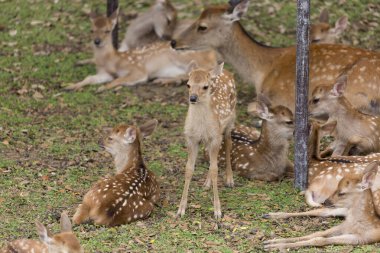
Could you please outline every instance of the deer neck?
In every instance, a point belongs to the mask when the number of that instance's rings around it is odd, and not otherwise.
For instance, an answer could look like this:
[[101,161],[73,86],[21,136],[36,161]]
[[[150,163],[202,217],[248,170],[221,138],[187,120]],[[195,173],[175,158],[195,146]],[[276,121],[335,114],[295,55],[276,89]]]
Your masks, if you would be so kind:
[[336,119],[340,121],[345,120],[343,121],[348,122],[352,123],[353,121],[354,120],[360,117],[359,114],[360,114],[345,97],[340,97],[337,102],[339,104],[334,108],[332,108],[334,112],[331,115],[331,117]]
[[252,82],[255,84],[257,93],[261,89],[261,85],[267,73],[271,72],[272,65],[275,59],[279,57],[283,49],[279,48],[274,48],[268,47],[259,43],[250,37],[239,22],[234,22],[232,29],[232,33],[229,40],[220,47],[217,50],[227,62],[233,65],[237,72],[248,82]]
[[100,48],[94,47],[94,58],[97,65],[102,65],[110,59],[113,59],[117,57],[118,55],[118,53],[113,46],[112,43],[105,43],[107,44]]
[[116,173],[121,173],[128,172],[136,168],[144,167],[144,165],[142,157],[140,144],[139,140],[136,140],[133,144],[129,145],[119,152],[114,156],[114,161],[116,168]]
[[269,153],[277,155],[283,151],[287,151],[289,146],[289,141],[281,136],[281,134],[278,130],[278,127],[275,126],[271,124],[265,120],[263,120],[261,133],[258,142],[258,147],[259,153]]
[[349,211],[347,218],[347,220],[351,218],[354,222],[358,222],[358,218],[362,221],[367,222],[370,224],[376,223],[378,227],[380,224],[380,220],[379,216],[376,211],[374,204],[373,197],[373,193],[368,189],[361,194],[358,194],[357,198],[351,203],[355,203],[357,204],[353,204]]

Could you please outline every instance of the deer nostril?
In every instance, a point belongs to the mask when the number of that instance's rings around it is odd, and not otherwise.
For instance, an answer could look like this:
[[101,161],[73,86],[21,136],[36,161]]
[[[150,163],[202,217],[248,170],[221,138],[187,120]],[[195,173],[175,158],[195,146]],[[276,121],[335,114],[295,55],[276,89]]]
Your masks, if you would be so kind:
[[190,102],[194,103],[197,102],[198,98],[198,96],[196,95],[190,95],[190,99],[189,97]]
[[175,48],[176,46],[176,40],[171,40],[171,44],[170,42],[172,48]]
[[98,38],[97,37],[94,41],[95,46],[96,45],[99,45],[101,42],[102,41]]

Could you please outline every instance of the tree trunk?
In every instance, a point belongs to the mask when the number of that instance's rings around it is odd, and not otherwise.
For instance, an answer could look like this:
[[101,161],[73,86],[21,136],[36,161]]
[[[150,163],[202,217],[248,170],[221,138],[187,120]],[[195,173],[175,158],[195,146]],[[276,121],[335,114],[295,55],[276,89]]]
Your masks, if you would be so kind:
[[[117,11],[118,5],[118,0],[107,0],[107,14],[108,18],[116,9]],[[118,25],[117,23],[113,31],[112,32],[112,37],[113,45],[115,48],[116,50],[118,47]]]

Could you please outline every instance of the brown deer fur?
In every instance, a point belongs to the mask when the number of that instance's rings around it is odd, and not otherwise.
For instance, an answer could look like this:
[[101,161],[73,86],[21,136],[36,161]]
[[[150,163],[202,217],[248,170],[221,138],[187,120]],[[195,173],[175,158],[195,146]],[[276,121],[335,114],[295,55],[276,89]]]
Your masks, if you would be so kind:
[[[283,250],[291,248],[296,248],[308,246],[314,246],[337,245],[346,244],[355,245],[373,243],[380,241],[380,219],[376,212],[374,204],[373,193],[370,189],[363,187],[363,181],[367,181],[370,184],[375,177],[367,175],[370,174],[377,174],[380,168],[378,162],[370,163],[366,168],[366,172],[363,176],[347,175],[341,179],[337,188],[333,195],[328,199],[327,204],[332,205],[332,208],[324,208],[302,213],[294,213],[294,216],[344,216],[345,220],[341,224],[324,231],[317,232],[306,236],[293,238],[269,240],[264,242],[266,250],[272,250],[276,249]],[[275,213],[268,216],[272,218],[284,218],[278,217]]]
[[199,69],[191,71],[188,82],[190,103],[185,123],[185,133],[188,149],[188,160],[186,166],[184,188],[177,216],[184,216],[187,204],[189,186],[194,169],[200,142],[204,143],[209,153],[210,161],[210,166],[209,171],[205,185],[208,189],[212,183],[213,192],[214,214],[216,219],[221,218],[221,209],[217,185],[218,169],[218,154],[223,138],[225,142],[226,154],[226,184],[231,187],[234,185],[230,159],[231,141],[231,130],[234,124],[235,118],[236,97],[235,82],[232,74],[223,69],[223,63],[210,71]]
[[332,88],[329,86],[319,86],[315,88],[312,94],[312,97],[309,102],[309,106],[310,116],[316,118],[328,116],[329,121],[337,121],[336,131],[334,133],[335,140],[325,153],[332,151],[332,156],[349,155],[345,152],[351,151],[350,154],[361,155],[365,155],[374,152],[380,152],[380,117],[372,116],[361,112],[357,109],[353,107],[351,103],[347,100],[345,95],[346,79],[343,75]]
[[39,241],[28,239],[21,239],[10,242],[2,249],[0,249],[0,253],[32,253],[30,252],[39,253],[83,253],[84,251],[81,246],[76,236],[72,231],[71,223],[66,213],[62,213],[60,222],[61,224],[61,232],[53,236],[50,233],[44,225],[37,221],[36,224],[37,231],[41,240]]
[[146,82],[153,79],[172,79],[177,80],[183,78],[188,73],[190,64],[193,60],[199,67],[210,68],[216,66],[216,54],[211,51],[196,51],[178,52],[170,47],[169,43],[159,42],[149,46],[121,53],[116,51],[112,44],[112,36],[111,32],[114,28],[117,21],[118,11],[116,11],[108,18],[104,16],[91,15],[94,58],[97,70],[97,74],[86,77],[83,81],[64,87],[68,90],[77,90],[91,84],[97,84],[111,82],[97,90],[99,91],[115,88],[122,85],[130,86]]
[[116,168],[116,175],[105,177],[99,181],[86,193],[73,218],[74,224],[79,224],[89,219],[93,220],[97,224],[109,226],[119,225],[129,223],[139,219],[147,218],[153,210],[154,204],[158,201],[160,194],[160,190],[154,174],[147,169],[143,161],[141,150],[141,138],[151,135],[157,124],[157,120],[151,120],[140,127],[127,125],[122,125],[115,127],[105,143],[105,149],[113,156]]
[[120,45],[119,51],[122,52],[140,47],[146,46],[153,43],[163,39],[170,39],[176,26],[177,20],[177,12],[176,10],[169,0],[156,0],[154,4],[145,12],[140,14],[136,19],[132,21],[128,27],[124,38]]
[[[280,106],[269,108],[263,102],[255,102],[256,106],[255,113],[263,120],[260,137],[257,139],[253,139],[244,132],[248,131],[242,131],[238,128],[233,129],[231,134],[232,140],[231,162],[233,170],[243,177],[265,181],[273,181],[281,179],[284,175],[286,169],[293,170],[293,164],[288,160],[289,141],[293,135],[294,128],[292,112],[287,108]],[[220,160],[224,162],[225,151],[223,148],[220,153]],[[254,106],[251,103],[250,107]]]
[[[294,94],[296,51],[295,46],[283,48],[274,48],[262,45],[249,36],[238,20],[245,14],[248,8],[249,0],[242,0],[238,4],[213,6],[204,10],[198,20],[171,44],[178,49],[206,49],[211,48],[217,51],[226,62],[230,63],[245,80],[255,84],[257,93],[262,92],[273,102],[273,106],[278,105],[283,105],[293,110],[295,98]],[[373,101],[378,101],[380,97],[380,90],[372,87],[379,87],[380,66],[370,62],[380,60],[380,53],[341,45],[319,44],[311,44],[310,49],[310,90],[313,90],[316,86],[334,81],[343,72],[355,69],[357,64],[363,65],[359,76],[355,70],[348,74],[348,89],[347,98],[354,106],[373,112]],[[359,102],[357,97],[362,98]]]

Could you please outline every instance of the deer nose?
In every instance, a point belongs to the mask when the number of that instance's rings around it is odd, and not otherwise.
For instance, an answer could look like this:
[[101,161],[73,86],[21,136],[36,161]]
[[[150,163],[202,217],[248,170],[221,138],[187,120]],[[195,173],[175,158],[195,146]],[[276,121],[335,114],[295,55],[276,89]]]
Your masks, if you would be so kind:
[[191,103],[193,103],[197,102],[198,98],[198,96],[194,94],[190,95],[190,98],[189,99]]
[[176,40],[171,40],[171,44],[170,42],[172,48],[175,48],[176,46]]
[[98,38],[97,37],[94,41],[94,44],[98,46],[101,42],[102,41]]

